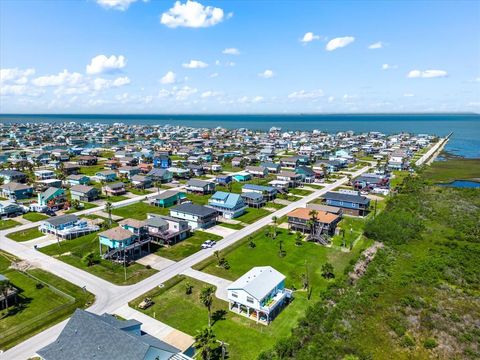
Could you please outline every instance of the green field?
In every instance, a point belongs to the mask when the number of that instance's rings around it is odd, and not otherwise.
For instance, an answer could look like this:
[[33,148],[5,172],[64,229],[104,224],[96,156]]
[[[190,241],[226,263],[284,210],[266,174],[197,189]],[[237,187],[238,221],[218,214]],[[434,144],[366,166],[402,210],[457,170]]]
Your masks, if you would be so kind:
[[[92,252],[99,257],[99,245],[97,233],[93,233],[71,240],[65,240],[60,242],[60,246],[56,243],[45,247],[39,248],[41,252],[54,257],[71,265],[86,271],[92,274],[118,285],[130,285],[142,280],[158,272],[153,269],[148,269],[142,265],[136,263],[130,264],[127,268],[127,277],[126,282],[124,276],[124,269],[122,264],[115,263],[109,260],[99,259],[98,263],[92,266],[87,266],[82,259],[87,253]],[[107,250],[103,249],[103,254]]]
[[236,230],[242,229],[244,226],[240,224],[226,223],[221,222],[217,225],[221,225],[220,226]]
[[447,161],[436,161],[430,166],[424,170],[424,174],[433,182],[437,182],[441,183],[451,182],[455,180],[473,180],[480,181],[480,159],[464,159],[454,158]]
[[[94,300],[93,295],[85,292],[80,288],[58,277],[39,269],[32,269],[25,273],[8,268],[13,259],[11,255],[0,252],[0,273],[6,276],[15,287],[19,290],[18,303],[5,310],[0,310],[0,349],[4,350],[11,347],[70,316],[76,308],[84,308]],[[43,288],[36,288],[38,283],[43,283]],[[56,289],[51,289],[48,285],[52,286]]]
[[[273,239],[265,236],[266,232],[272,232],[272,227],[266,227],[252,235],[252,239],[256,246],[252,249],[249,245],[249,237],[245,238],[220,253],[227,259],[230,266],[228,270],[217,266],[217,261],[213,256],[194,266],[194,268],[229,280],[235,280],[255,266],[261,266],[270,265],[287,276],[286,284],[287,288],[302,289],[302,276],[307,270],[312,286],[312,298],[318,298],[320,290],[326,286],[328,281],[321,277],[321,266],[326,262],[332,263],[338,276],[342,274],[344,268],[352,258],[356,258],[361,250],[367,247],[371,242],[363,239],[357,242],[352,252],[345,252],[332,248],[326,247],[310,242],[304,242],[299,246],[295,245],[295,234],[290,232],[286,229],[277,228],[277,238]],[[284,257],[279,256],[279,244],[281,240],[285,253]]]
[[117,202],[122,201],[128,199],[128,197],[121,195],[116,195],[114,196],[102,197],[103,200],[111,202]]
[[114,209],[112,210],[112,214],[115,215],[120,216],[124,218],[131,218],[139,220],[145,220],[147,217],[147,213],[151,213],[163,215],[169,215],[169,208],[163,208],[147,204],[143,202],[138,202],[133,204]]
[[30,221],[35,222],[47,219],[49,218],[48,216],[40,213],[34,212],[30,212],[28,213],[23,215],[23,218]]
[[246,209],[244,214],[234,219],[245,223],[250,224],[270,214],[271,214],[271,212],[262,208],[250,208],[250,207]]
[[195,253],[201,249],[201,244],[207,240],[213,240],[217,241],[222,239],[220,236],[210,233],[203,231],[198,230],[193,232],[191,236],[184,240],[174,245],[167,247],[161,247],[154,251],[159,256],[167,258],[171,260],[178,261]]
[[210,195],[202,195],[190,193],[188,193],[186,197],[194,203],[200,205],[205,205],[208,203],[208,199],[212,196]]
[[37,229],[39,228],[37,227],[33,227],[23,230],[22,230],[8,234],[6,237],[19,242],[31,240],[45,235]]
[[293,189],[289,189],[289,193],[296,195],[303,196],[311,195],[312,191],[299,188],[291,188]]
[[5,219],[7,220],[0,220],[0,230],[5,230],[16,226],[21,225],[19,222],[9,219]]
[[79,173],[82,174],[89,176],[94,176],[97,172],[104,171],[105,169],[103,164],[97,164],[99,165],[87,166],[81,166],[80,169]]
[[311,308],[309,315],[293,330],[290,338],[277,344],[269,353],[263,355],[261,359],[311,359],[322,353],[322,358],[335,359],[478,359],[480,346],[479,327],[475,321],[480,313],[480,274],[478,270],[480,221],[480,197],[477,189],[460,189],[432,186],[437,179],[447,177],[450,170],[446,167],[447,174],[440,174],[438,169],[416,177],[409,177],[399,188],[399,194],[389,198],[387,206],[375,219],[368,218],[365,228],[365,235],[384,244],[362,278],[353,284],[349,281],[341,281],[325,291],[320,301]]
[[72,208],[65,212],[67,214],[74,213],[79,211],[83,211],[84,210],[93,208],[98,207],[98,205],[93,203],[86,202],[82,202],[80,203],[84,206],[81,208],[77,209],[72,207]]

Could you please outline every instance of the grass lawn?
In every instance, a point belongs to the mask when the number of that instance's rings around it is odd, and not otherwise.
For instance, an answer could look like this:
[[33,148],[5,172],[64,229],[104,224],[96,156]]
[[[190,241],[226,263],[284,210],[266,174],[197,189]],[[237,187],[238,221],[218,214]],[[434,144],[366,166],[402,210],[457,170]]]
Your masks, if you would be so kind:
[[271,208],[280,209],[284,208],[286,205],[278,203],[276,203],[272,201],[265,203],[265,207]]
[[146,190],[134,188],[133,187],[126,190],[129,192],[136,195],[148,195],[150,192]]
[[130,205],[118,208],[112,210],[112,214],[120,216],[124,218],[133,218],[139,220],[145,220],[147,217],[147,213],[151,213],[165,215],[169,214],[169,208],[163,208],[147,204],[143,202],[139,202]]
[[44,220],[50,217],[47,217],[49,216],[36,212],[30,212],[23,215],[24,220],[25,219],[34,222]]
[[[18,305],[10,306],[8,310],[0,310],[0,325],[0,349],[5,350],[11,347],[70,316],[76,308],[84,308],[93,302],[93,295],[85,292],[80,288],[66,281],[40,269],[30,269],[27,274],[8,268],[14,257],[0,251],[0,272],[9,278],[11,283],[20,290],[18,298]],[[48,285],[52,286],[65,294],[60,293],[51,289]],[[37,283],[44,283],[43,288],[36,288]]]
[[5,219],[7,220],[0,220],[0,230],[3,230],[11,228],[16,226],[21,225],[19,222],[9,219]]
[[84,210],[93,208],[98,207],[98,205],[93,203],[83,202],[80,203],[83,205],[83,208],[81,208],[77,209],[72,207],[72,208],[65,212],[67,214],[74,213],[79,211],[83,211]]
[[395,170],[392,172],[394,176],[391,178],[390,183],[390,188],[393,189],[394,189],[402,183],[407,176],[409,176],[410,172],[406,171]]
[[244,214],[239,217],[238,217],[234,219],[245,223],[250,224],[272,213],[270,211],[260,208],[249,208],[251,207],[247,208]]
[[[228,358],[232,360],[245,359],[255,359],[261,351],[270,348],[276,340],[289,334],[291,329],[302,314],[309,303],[304,296],[299,296],[293,302],[289,304],[268,327],[228,311],[228,303],[215,297],[212,306],[212,327],[217,339],[227,342]],[[208,284],[191,278],[178,276],[166,283],[164,288],[157,288],[133,301],[129,304],[134,308],[147,296],[152,298],[155,304],[143,312],[151,316],[155,313],[156,318],[173,327],[193,336],[201,329],[208,325],[208,312],[199,299],[200,290]],[[186,281],[193,286],[192,294],[185,295],[185,287]]]
[[11,239],[19,242],[31,240],[45,235],[37,229],[39,228],[37,227],[34,227],[27,229],[8,234],[7,237]]
[[105,170],[103,164],[97,164],[99,165],[85,166],[81,166],[80,169],[79,173],[82,174],[89,176],[93,176],[98,172]]
[[[293,289],[302,289],[302,276],[307,265],[312,291],[312,299],[318,299],[319,293],[328,283],[321,275],[321,266],[326,262],[330,262],[334,267],[336,276],[341,276],[345,267],[351,259],[356,259],[361,251],[367,247],[367,242],[363,239],[355,244],[352,252],[343,252],[337,249],[326,247],[310,242],[304,242],[299,246],[295,246],[295,233],[289,234],[287,229],[277,229],[277,238],[273,239],[265,236],[267,230],[271,232],[271,227],[265,227],[251,236],[256,245],[253,249],[249,247],[249,237],[245,238],[228,248],[221,251],[221,255],[227,259],[230,265],[228,270],[217,266],[216,260],[213,256],[198,264],[193,268],[230,280],[235,280],[253,267],[269,265],[275,268],[286,276],[286,287]],[[280,240],[286,253],[284,257],[279,257],[279,244]]]
[[303,196],[311,195],[312,191],[299,188],[291,188],[293,189],[289,189],[289,193],[296,195]]
[[217,241],[223,239],[220,236],[210,233],[198,230],[194,231],[190,237],[172,246],[168,247],[160,247],[154,253],[160,256],[167,258],[171,260],[178,261],[183,259],[195,253],[201,249],[201,245],[204,241],[209,240],[213,240]]
[[228,228],[238,230],[242,229],[244,226],[240,224],[225,223],[221,222],[217,225]]
[[113,196],[110,196],[102,198],[106,201],[113,202],[117,202],[122,201],[128,199],[128,197],[121,195],[117,195]]
[[205,205],[208,203],[208,199],[213,195],[202,195],[190,193],[187,193],[187,198],[193,202],[194,203],[200,205]]
[[[93,233],[71,240],[60,241],[60,248],[57,243],[41,248],[40,251],[48,255],[53,256],[71,265],[91,273],[92,274],[118,285],[130,285],[142,280],[158,272],[153,269],[147,269],[142,265],[134,263],[127,267],[127,280],[124,279],[124,269],[122,265],[106,260],[102,259],[95,265],[88,267],[82,260],[83,256],[90,252],[99,255],[99,246],[97,233]],[[104,248],[103,252],[107,251]]]

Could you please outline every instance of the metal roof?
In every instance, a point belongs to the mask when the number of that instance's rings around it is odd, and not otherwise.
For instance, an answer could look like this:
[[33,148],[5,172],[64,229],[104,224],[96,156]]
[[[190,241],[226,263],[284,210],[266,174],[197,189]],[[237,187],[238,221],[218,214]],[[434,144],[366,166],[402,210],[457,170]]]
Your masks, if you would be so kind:
[[171,208],[171,211],[174,211],[181,212],[203,217],[215,214],[216,210],[200,205],[195,204],[191,203],[184,203]]
[[341,201],[355,203],[367,205],[371,201],[367,197],[358,195],[347,194],[343,193],[335,192],[327,192],[326,194],[322,196],[323,198],[331,200]]
[[72,214],[65,214],[67,215],[63,215],[50,218],[45,220],[45,222],[47,222],[53,226],[57,226],[68,223],[77,221],[78,219],[78,217],[76,215]]
[[258,300],[262,299],[276,286],[286,278],[285,276],[270,266],[265,266],[261,267],[254,267],[226,288],[229,290],[243,290],[245,291]]

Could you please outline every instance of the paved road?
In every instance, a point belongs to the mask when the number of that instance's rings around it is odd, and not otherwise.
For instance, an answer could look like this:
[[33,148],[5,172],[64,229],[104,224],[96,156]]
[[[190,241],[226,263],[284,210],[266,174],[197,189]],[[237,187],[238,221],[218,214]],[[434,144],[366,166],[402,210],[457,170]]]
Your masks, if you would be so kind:
[[[0,249],[15,255],[32,263],[43,269],[63,278],[72,283],[85,288],[96,296],[96,301],[88,310],[95,313],[101,314],[105,312],[114,313],[123,307],[130,301],[179,274],[186,272],[193,266],[211,256],[214,251],[223,249],[271,223],[273,216],[280,218],[296,208],[301,207],[348,181],[347,176],[300,199],[244,228],[239,230],[219,241],[214,248],[202,250],[172,265],[134,285],[126,286],[118,286],[84,271],[32,249],[5,237],[7,233],[31,227],[31,224],[0,232]],[[50,343],[55,339],[63,328],[66,322],[62,322],[14,347],[1,355],[0,359],[24,360],[34,355],[37,350]],[[140,201],[144,196],[134,198],[115,203],[115,207],[125,206],[132,203]],[[357,177],[370,169],[372,164],[352,173],[352,177]],[[81,211],[79,214],[86,214],[98,211],[101,207]],[[146,195],[150,197],[157,193]]]
[[423,163],[429,164],[438,156],[441,151],[448,141],[450,134],[447,138],[442,138],[434,145],[419,159],[415,162],[415,165],[418,166],[425,164]]

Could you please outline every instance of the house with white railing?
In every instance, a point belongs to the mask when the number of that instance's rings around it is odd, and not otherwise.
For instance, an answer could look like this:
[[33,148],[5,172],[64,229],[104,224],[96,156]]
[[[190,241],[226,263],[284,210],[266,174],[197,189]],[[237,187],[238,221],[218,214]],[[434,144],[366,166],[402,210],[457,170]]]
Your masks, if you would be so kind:
[[39,226],[39,231],[45,234],[53,234],[58,237],[64,239],[71,239],[91,233],[99,230],[98,226],[91,223],[86,219],[82,219],[77,216],[73,214],[65,214],[67,215],[58,216],[46,219],[41,222]]
[[258,323],[267,325],[279,314],[281,310],[290,300],[292,296],[292,291],[285,288],[285,276],[270,266],[264,266],[253,268],[227,287],[229,304],[229,310],[236,313],[254,320]]

